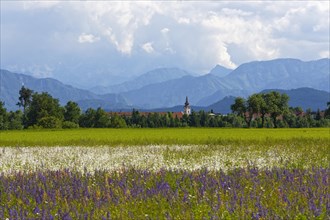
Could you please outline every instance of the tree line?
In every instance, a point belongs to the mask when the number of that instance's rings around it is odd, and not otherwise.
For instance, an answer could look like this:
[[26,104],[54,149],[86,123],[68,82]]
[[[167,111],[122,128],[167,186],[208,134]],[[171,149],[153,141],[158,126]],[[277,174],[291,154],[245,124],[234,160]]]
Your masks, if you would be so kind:
[[46,92],[38,93],[31,90],[23,86],[19,92],[19,99],[17,105],[22,109],[8,112],[4,107],[4,103],[0,101],[0,130],[21,129],[33,128],[37,129],[42,128],[77,128],[81,127],[86,128],[117,128],[134,127],[149,128],[172,127],[242,127],[267,128],[288,127],[292,128],[309,127],[330,127],[330,102],[327,103],[327,108],[323,113],[319,110],[314,113],[309,109],[304,113],[301,107],[289,107],[288,104],[289,97],[285,94],[281,94],[277,92],[272,92],[261,94],[254,94],[245,99],[241,97],[236,98],[234,103],[231,107],[232,113],[225,115],[216,115],[211,112],[200,111],[198,112],[193,111],[189,116],[185,114],[179,118],[170,112],[165,114],[157,113],[142,114],[137,110],[133,109],[132,114],[128,116],[123,115],[121,116],[115,113],[109,113],[101,108],[94,109],[90,108],[83,113],[76,102],[70,101],[64,106],[60,105],[59,100],[54,98]]

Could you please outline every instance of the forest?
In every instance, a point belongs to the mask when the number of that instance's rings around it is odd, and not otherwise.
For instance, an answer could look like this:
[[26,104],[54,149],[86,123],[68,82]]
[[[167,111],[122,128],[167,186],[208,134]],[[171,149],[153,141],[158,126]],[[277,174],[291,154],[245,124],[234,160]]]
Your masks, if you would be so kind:
[[22,86],[19,92],[19,99],[17,104],[20,108],[20,110],[8,112],[4,106],[4,102],[0,101],[0,130],[38,129],[49,128],[53,129],[82,128],[124,128],[128,127],[141,128],[184,127],[217,127],[254,128],[289,128],[330,127],[330,102],[327,103],[327,109],[314,112],[308,108],[305,113],[301,107],[292,107],[288,105],[289,97],[285,94],[281,94],[277,92],[273,91],[263,94],[259,93],[253,94],[246,99],[238,96],[231,107],[232,113],[227,115],[219,114],[214,114],[213,111],[208,112],[202,111],[197,112],[193,111],[189,116],[185,114],[181,117],[173,116],[172,112],[164,113],[150,112],[152,113],[144,114],[133,108],[131,115],[119,115],[115,112],[107,112],[101,108],[94,109],[90,108],[82,112],[78,104],[72,101],[67,102],[66,106],[61,106],[58,99],[54,98],[46,92],[38,93]]

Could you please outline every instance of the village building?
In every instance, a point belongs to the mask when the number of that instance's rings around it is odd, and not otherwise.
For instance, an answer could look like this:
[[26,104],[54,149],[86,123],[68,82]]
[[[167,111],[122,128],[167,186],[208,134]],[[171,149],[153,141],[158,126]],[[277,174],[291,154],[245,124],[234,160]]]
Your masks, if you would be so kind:
[[186,102],[185,102],[183,114],[190,115],[191,114],[191,110],[190,105],[188,101],[188,96],[186,96]]

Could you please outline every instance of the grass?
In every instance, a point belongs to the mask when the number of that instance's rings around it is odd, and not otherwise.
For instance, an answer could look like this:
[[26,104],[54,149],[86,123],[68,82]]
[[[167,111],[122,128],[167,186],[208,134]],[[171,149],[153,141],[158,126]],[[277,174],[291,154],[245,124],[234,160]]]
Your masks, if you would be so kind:
[[315,145],[328,146],[330,139],[330,132],[329,128],[297,129],[235,129],[213,128],[182,128],[168,129],[85,129],[63,130],[34,130],[12,131],[4,131],[0,132],[0,146],[93,146],[114,146],[159,145],[232,145],[237,146],[246,145],[263,146],[280,145]]

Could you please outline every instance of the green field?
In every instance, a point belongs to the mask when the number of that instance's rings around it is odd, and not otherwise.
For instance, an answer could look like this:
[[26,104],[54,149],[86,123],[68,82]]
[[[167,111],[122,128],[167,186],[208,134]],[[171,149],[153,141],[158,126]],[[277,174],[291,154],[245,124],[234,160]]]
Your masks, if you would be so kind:
[[306,129],[244,129],[204,128],[176,128],[174,129],[87,129],[65,130],[34,130],[12,131],[4,131],[0,132],[0,146],[93,146],[114,146],[159,145],[245,145],[265,145],[269,146],[274,145],[315,145],[328,146],[330,139],[330,132],[329,128]]

